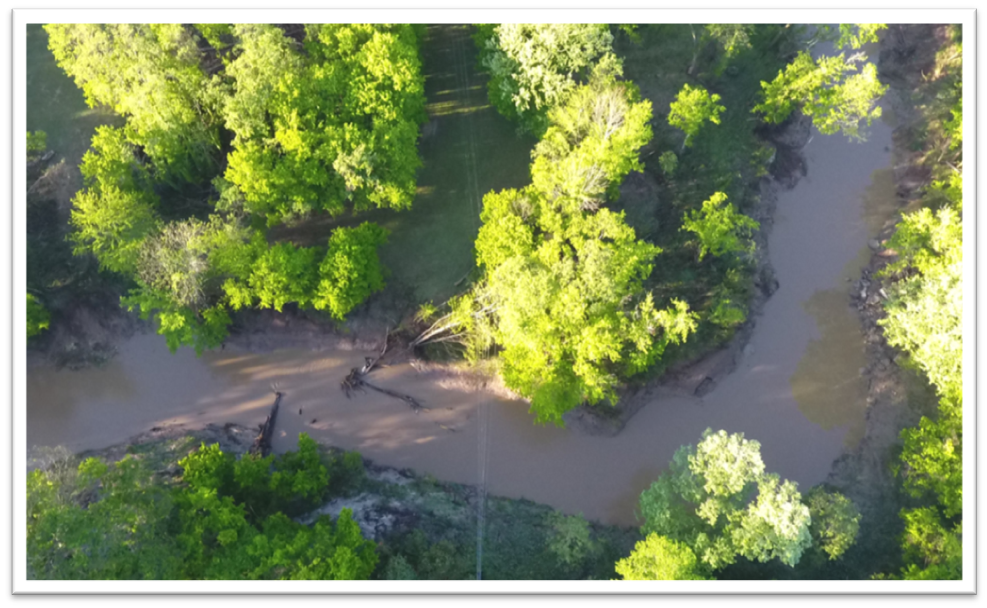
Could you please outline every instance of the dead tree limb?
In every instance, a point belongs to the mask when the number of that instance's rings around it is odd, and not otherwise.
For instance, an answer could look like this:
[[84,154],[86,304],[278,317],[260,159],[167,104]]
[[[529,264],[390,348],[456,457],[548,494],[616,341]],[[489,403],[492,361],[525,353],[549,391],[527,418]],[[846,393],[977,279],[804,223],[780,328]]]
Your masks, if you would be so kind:
[[387,352],[389,330],[385,335],[384,342],[380,354],[375,357],[366,357],[364,365],[358,368],[353,368],[341,382],[341,388],[349,399],[354,391],[368,388],[403,401],[410,406],[416,414],[426,408],[415,399],[409,395],[376,386],[366,381],[365,377],[380,366],[380,362]]
[[259,435],[255,439],[253,445],[250,450],[250,453],[255,454],[260,453],[261,457],[266,457],[270,452],[272,448],[271,441],[273,434],[276,418],[283,393],[276,391],[276,399],[268,416],[265,421],[261,426]]

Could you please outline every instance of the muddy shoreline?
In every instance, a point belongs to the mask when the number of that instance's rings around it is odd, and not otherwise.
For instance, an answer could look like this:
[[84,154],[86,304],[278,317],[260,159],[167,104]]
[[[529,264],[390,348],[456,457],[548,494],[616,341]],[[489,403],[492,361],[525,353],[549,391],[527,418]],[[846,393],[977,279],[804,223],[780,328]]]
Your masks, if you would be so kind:
[[883,306],[888,281],[878,275],[883,268],[896,259],[895,252],[886,248],[885,243],[893,234],[902,213],[918,200],[932,175],[921,163],[922,151],[915,148],[917,129],[924,120],[914,93],[922,85],[922,75],[935,61],[935,55],[946,36],[945,26],[930,25],[892,26],[889,35],[882,37],[878,65],[880,78],[890,86],[884,100],[896,123],[892,135],[893,178],[899,211],[883,225],[877,237],[870,242],[871,256],[851,291],[850,302],[858,315],[865,337],[867,366],[859,371],[868,384],[865,432],[860,444],[835,461],[826,483],[837,488],[857,504],[869,525],[862,528],[862,538],[857,542],[877,565],[884,561],[890,565],[876,571],[890,571],[898,553],[897,542],[902,526],[898,513],[907,501],[894,472],[903,429],[916,426],[923,415],[932,415],[938,406],[934,390],[919,374],[901,366],[904,354],[888,344],[878,323],[886,314]]

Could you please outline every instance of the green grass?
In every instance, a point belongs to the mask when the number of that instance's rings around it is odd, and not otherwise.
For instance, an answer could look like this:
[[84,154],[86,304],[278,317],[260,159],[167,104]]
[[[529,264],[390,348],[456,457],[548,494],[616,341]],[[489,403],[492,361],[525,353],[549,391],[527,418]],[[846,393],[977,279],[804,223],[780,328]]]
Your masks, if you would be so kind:
[[121,124],[122,120],[106,108],[91,109],[86,105],[83,93],[75,84],[57,65],[48,47],[48,36],[40,24],[29,24],[27,28],[26,115],[26,126],[29,131],[42,130],[47,132],[47,148],[56,152],[50,164],[55,164],[62,158],[74,171],[89,146],[96,127],[105,124]]
[[523,186],[529,182],[530,152],[535,142],[531,137],[518,137],[514,125],[499,115],[486,99],[486,77],[477,70],[476,49],[470,37],[471,26],[438,25],[428,27],[422,46],[426,96],[429,120],[419,146],[424,165],[418,174],[418,193],[411,208],[405,211],[377,210],[334,220],[326,216],[317,216],[294,226],[272,230],[275,239],[286,238],[303,245],[324,245],[334,227],[375,221],[390,231],[389,241],[380,251],[381,259],[389,274],[387,291],[396,294],[410,293],[415,305],[431,300],[438,304],[463,289],[463,283],[456,283],[475,267],[474,242],[480,226],[479,214],[482,196],[490,190]]

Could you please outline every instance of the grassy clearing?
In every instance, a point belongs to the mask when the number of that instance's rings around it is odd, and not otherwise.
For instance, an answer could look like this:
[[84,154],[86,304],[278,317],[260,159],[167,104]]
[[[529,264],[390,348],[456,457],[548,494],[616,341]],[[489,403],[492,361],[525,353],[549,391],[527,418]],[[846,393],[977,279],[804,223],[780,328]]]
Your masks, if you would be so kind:
[[408,306],[428,301],[440,303],[463,288],[462,280],[475,266],[474,244],[480,225],[479,215],[483,195],[490,190],[524,186],[529,180],[528,167],[534,140],[529,137],[519,137],[514,126],[490,107],[486,94],[486,77],[477,71],[476,50],[470,36],[471,26],[439,25],[428,27],[422,46],[426,96],[429,121],[424,128],[419,148],[424,164],[418,175],[418,193],[409,211],[374,210],[354,217],[333,218],[318,216],[294,225],[271,230],[274,240],[288,239],[303,245],[324,244],[335,227],[373,220],[390,231],[389,241],[380,251],[382,263],[389,272],[388,286],[379,298],[389,300],[410,294],[414,301]]
[[74,172],[78,173],[77,167],[88,148],[96,127],[105,124],[118,124],[122,121],[107,108],[90,109],[86,104],[83,93],[67,75],[57,66],[48,46],[48,36],[40,24],[27,25],[26,117],[26,126],[29,131],[42,130],[46,132],[48,148],[56,153],[50,164],[56,164],[63,159]]

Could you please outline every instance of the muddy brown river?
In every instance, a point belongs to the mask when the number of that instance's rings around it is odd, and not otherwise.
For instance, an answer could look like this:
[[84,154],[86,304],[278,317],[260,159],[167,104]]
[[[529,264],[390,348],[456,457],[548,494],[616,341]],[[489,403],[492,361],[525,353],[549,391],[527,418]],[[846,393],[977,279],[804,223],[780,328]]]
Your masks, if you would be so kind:
[[299,431],[339,447],[354,449],[382,464],[416,469],[440,479],[466,483],[484,482],[489,494],[526,498],[609,523],[634,524],[637,495],[660,473],[680,445],[696,442],[706,427],[740,433],[761,443],[766,468],[798,483],[803,490],[824,480],[835,458],[862,438],[865,412],[864,347],[858,319],[848,303],[847,292],[866,259],[867,242],[895,210],[890,164],[891,128],[876,121],[863,144],[815,133],[804,150],[809,171],[794,189],[780,193],[768,250],[780,285],[758,318],[748,351],[736,370],[703,398],[658,397],[642,409],[616,437],[585,436],[565,429],[535,426],[525,404],[443,386],[403,364],[375,372],[375,383],[412,394],[431,409],[417,415],[401,402],[370,391],[348,399],[339,391],[339,380],[369,352],[280,350],[271,353],[213,352],[198,358],[188,348],[171,355],[159,335],[137,335],[121,345],[119,355],[104,367],[77,372],[41,366],[29,367],[27,381],[27,447],[62,445],[76,451],[111,446],[154,426],[235,422],[254,427],[264,419],[273,400],[272,385],[285,393],[277,424],[276,451],[294,447]]

